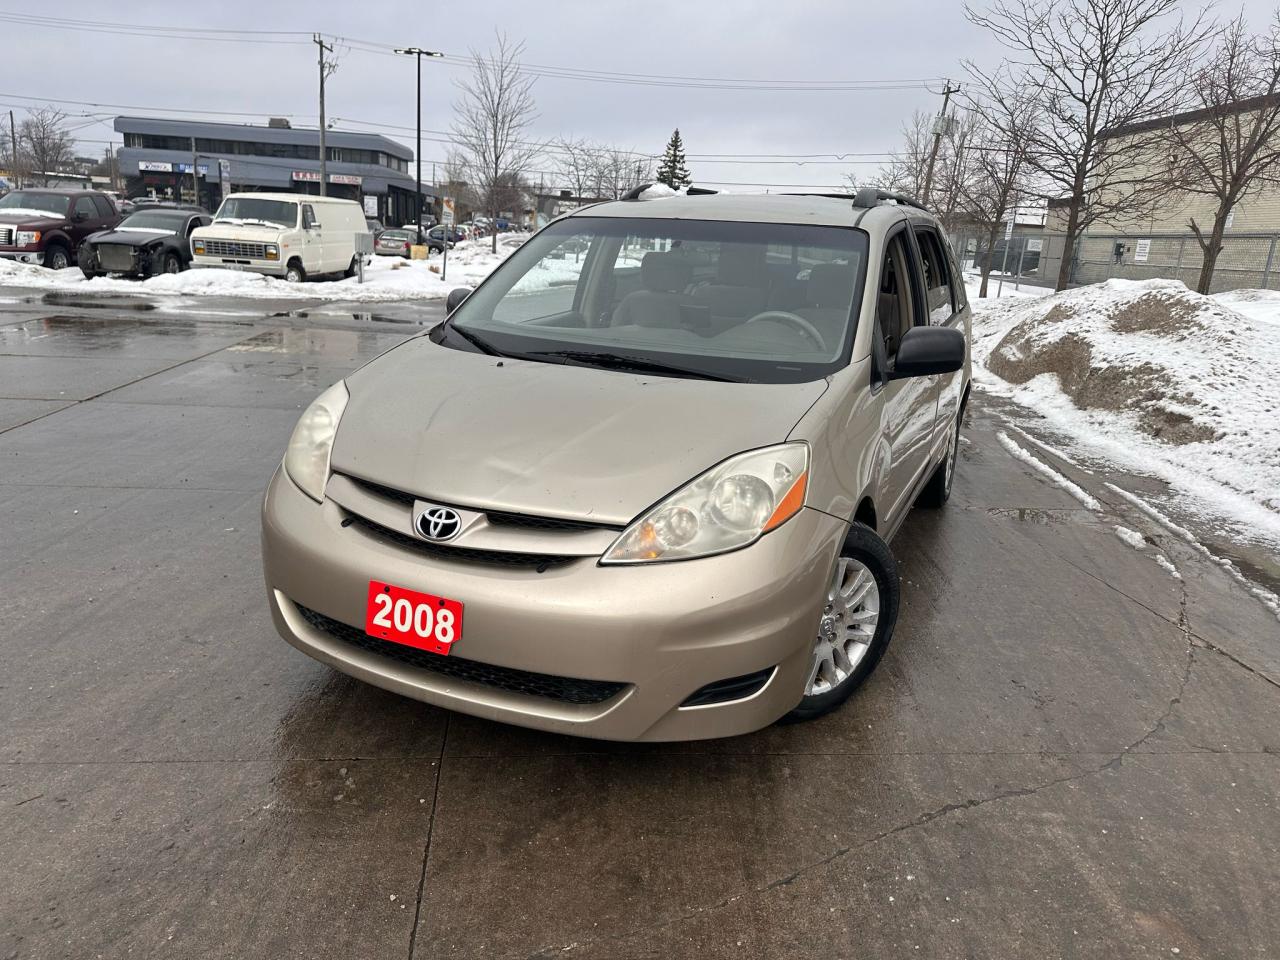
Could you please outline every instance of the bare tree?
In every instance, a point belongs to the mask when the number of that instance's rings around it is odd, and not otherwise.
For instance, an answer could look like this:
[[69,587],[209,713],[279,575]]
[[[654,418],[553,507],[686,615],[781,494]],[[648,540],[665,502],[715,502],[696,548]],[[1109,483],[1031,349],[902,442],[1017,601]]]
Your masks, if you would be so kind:
[[564,188],[569,190],[576,198],[584,198],[594,182],[598,146],[584,139],[561,138],[553,142],[550,149],[554,157],[554,166]]
[[[870,185],[912,196],[920,196],[931,144],[933,122],[931,116],[921,111],[915,111],[901,129],[902,147],[890,153],[890,158],[871,179]],[[852,186],[859,186],[855,175],[849,174],[846,178]]]
[[[522,180],[539,147],[527,138],[536,114],[532,94],[533,78],[520,70],[523,43],[512,44],[504,34],[496,35],[496,46],[485,55],[472,50],[472,71],[469,78],[458,83],[462,95],[456,105],[452,129],[462,176],[474,189],[483,208],[496,222],[504,199],[509,199],[513,183]],[[496,230],[492,239],[492,249],[497,252]]]
[[990,87],[965,93],[973,116],[978,118],[971,150],[972,174],[960,186],[965,211],[968,217],[982,226],[986,232],[985,255],[981,265],[980,299],[987,296],[992,256],[1002,225],[1015,215],[1019,200],[1032,192],[1029,179],[1032,142],[1040,108],[1036,90],[1025,78],[996,73]]
[[1191,195],[1209,197],[1215,206],[1208,237],[1193,215],[1188,222],[1204,256],[1196,289],[1204,295],[1209,292],[1229,216],[1238,203],[1280,174],[1280,14],[1276,15],[1267,34],[1251,37],[1241,16],[1228,24],[1208,63],[1193,73],[1184,88],[1189,94],[1190,116],[1160,128],[1160,154],[1167,157],[1170,186]]
[[596,196],[600,198],[618,199],[639,182],[635,155],[630,151],[613,146],[603,146],[597,149],[594,158],[594,184]]
[[66,114],[54,108],[44,107],[30,111],[19,127],[19,153],[25,155],[25,159],[30,168],[30,177],[40,185],[46,186],[71,159],[74,138],[65,130]]
[[[1156,118],[1174,96],[1178,75],[1198,57],[1213,28],[1203,11],[1187,22],[1177,11],[1182,0],[993,0],[990,8],[982,12],[966,5],[968,19],[989,31],[1013,53],[1013,67],[1023,69],[1040,94],[1039,122],[1034,125],[1028,159],[1040,175],[1047,196],[1067,196],[1066,245],[1055,289],[1062,290],[1071,278],[1071,254],[1079,237],[1098,220],[1122,220],[1140,215],[1162,199],[1166,189],[1150,171],[1148,147],[1140,137],[1106,140],[1103,133]],[[987,88],[996,80],[970,63],[965,67]]]

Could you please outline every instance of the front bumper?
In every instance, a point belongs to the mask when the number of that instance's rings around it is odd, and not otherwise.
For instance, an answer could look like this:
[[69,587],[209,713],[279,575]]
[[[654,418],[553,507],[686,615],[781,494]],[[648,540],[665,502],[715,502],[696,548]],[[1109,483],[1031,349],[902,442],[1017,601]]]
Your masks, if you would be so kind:
[[[774,722],[800,702],[811,662],[813,642],[833,564],[847,525],[810,508],[748,548],[715,557],[665,564],[602,567],[587,556],[543,571],[428,558],[371,535],[360,525],[341,526],[348,514],[332,500],[316,505],[278,469],[267,491],[262,518],[264,567],[270,608],[277,629],[291,645],[347,674],[397,693],[473,715],[554,732],[613,740],[648,741],[697,739],[745,734]],[[463,635],[450,654],[468,661],[537,674],[623,684],[621,691],[599,703],[571,703],[434,672],[376,653],[316,624],[325,617],[363,633],[369,580],[379,580],[463,602]],[[765,686],[742,700],[682,708],[681,703],[706,684],[775,668]]]
[[38,251],[12,250],[0,250],[0,258],[37,265],[43,265],[45,258],[45,253]]
[[254,273],[271,276],[283,277],[287,270],[285,263],[219,257],[204,255],[193,255],[190,265],[191,268],[220,268]]

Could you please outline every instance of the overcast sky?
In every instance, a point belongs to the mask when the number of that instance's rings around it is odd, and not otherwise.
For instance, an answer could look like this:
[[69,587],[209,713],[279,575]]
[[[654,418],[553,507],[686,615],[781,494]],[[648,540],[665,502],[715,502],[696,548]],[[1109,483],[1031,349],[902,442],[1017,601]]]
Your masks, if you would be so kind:
[[[431,2],[310,0],[295,4],[226,0],[216,5],[62,0],[56,13],[61,19],[239,30],[318,31],[391,46],[414,45],[460,55],[492,45],[495,28],[526,44],[526,63],[637,74],[795,81],[929,81],[929,89],[821,92],[722,90],[607,83],[540,77],[533,88],[539,112],[535,137],[581,136],[652,154],[660,153],[673,126],[682,130],[695,183],[836,185],[849,172],[870,174],[880,161],[864,157],[824,163],[714,162],[698,154],[856,154],[894,149],[903,120],[915,110],[936,111],[941,77],[963,78],[962,58],[995,63],[1002,52],[990,37],[968,23],[958,0],[894,0],[874,3],[832,0],[649,0],[642,4],[589,0]],[[0,102],[22,114],[20,95],[132,105],[132,109],[62,105],[77,118],[84,153],[99,153],[112,134],[109,117],[117,113],[169,116],[151,108],[244,112],[244,117],[205,118],[250,121],[252,114],[290,115],[296,127],[317,123],[315,46],[307,43],[253,43],[115,35],[0,22],[5,57]],[[405,125],[409,130],[382,130],[412,146],[414,115],[413,60],[340,47],[340,66],[328,84],[328,113],[342,130],[373,124]],[[424,60],[424,129],[447,131],[461,67]],[[1245,0],[1244,10],[1256,27],[1264,26],[1276,0]],[[0,13],[42,13],[29,4],[0,0]],[[426,141],[423,160],[443,160],[446,145]]]

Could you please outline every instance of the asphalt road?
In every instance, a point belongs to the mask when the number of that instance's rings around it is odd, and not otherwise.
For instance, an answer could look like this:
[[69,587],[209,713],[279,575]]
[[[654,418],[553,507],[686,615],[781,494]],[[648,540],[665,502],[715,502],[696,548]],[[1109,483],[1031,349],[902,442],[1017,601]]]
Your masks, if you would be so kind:
[[[1102,501],[1093,511],[1011,455],[996,434],[1021,415],[979,395],[972,407],[954,499],[944,512],[916,512],[894,543],[905,579],[897,638],[877,674],[844,710],[824,720],[724,741],[639,748],[544,735],[450,714],[349,680],[299,654],[274,635],[263,598],[258,547],[259,499],[300,409],[327,384],[439,316],[431,307],[315,308],[213,303],[138,309],[138,302],[17,299],[0,309],[0,958],[247,957],[935,958],[1096,957],[1264,958],[1280,954],[1280,623],[1213,561],[1102,484],[1109,480],[1144,494],[1143,482],[1070,465],[1020,440]],[[1118,524],[1143,532],[1178,567],[1180,581],[1115,535]]]

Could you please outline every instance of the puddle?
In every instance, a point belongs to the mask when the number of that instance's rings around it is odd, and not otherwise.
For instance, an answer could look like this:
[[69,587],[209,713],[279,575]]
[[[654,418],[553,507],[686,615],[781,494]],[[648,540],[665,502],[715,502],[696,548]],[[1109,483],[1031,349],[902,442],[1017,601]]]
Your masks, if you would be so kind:
[[153,311],[158,307],[152,302],[138,300],[134,295],[124,294],[115,296],[100,294],[93,295],[62,292],[48,292],[41,297],[41,302],[51,305],[91,309],[128,310],[135,311]]
[[365,312],[357,312],[352,314],[353,319],[364,322],[376,322],[406,325],[416,325],[421,326],[428,322],[428,321]]
[[987,508],[988,515],[1002,518],[1048,525],[1072,521],[1075,511],[1069,510],[1023,507],[1016,508],[1000,507]]

